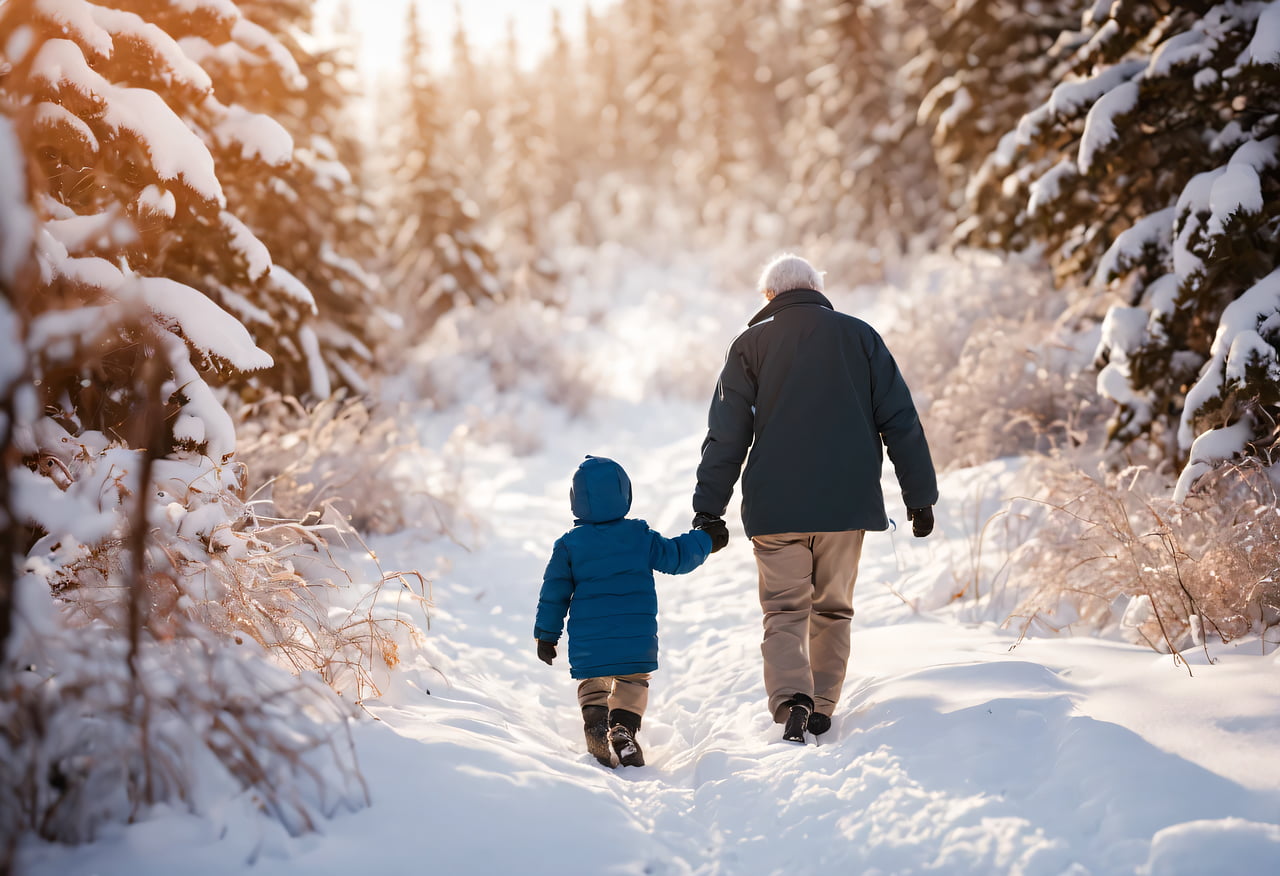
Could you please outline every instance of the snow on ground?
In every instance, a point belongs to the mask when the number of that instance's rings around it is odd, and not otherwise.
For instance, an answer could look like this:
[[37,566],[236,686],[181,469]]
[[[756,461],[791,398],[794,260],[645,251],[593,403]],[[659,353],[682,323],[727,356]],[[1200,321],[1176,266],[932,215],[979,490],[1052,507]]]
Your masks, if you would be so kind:
[[[427,647],[394,675],[355,733],[373,805],[332,819],[321,834],[292,839],[252,815],[244,801],[205,818],[166,812],[79,849],[25,848],[19,872],[41,875],[256,874],[681,874],[866,873],[1187,874],[1271,872],[1280,849],[1280,658],[1254,641],[1186,655],[1193,674],[1145,648],[1083,635],[1021,640],[989,606],[950,598],[976,573],[985,588],[1005,555],[996,544],[975,556],[980,525],[1019,489],[1020,465],[1004,460],[944,477],[935,536],[917,541],[902,532],[869,535],[858,585],[852,659],[844,700],[819,745],[789,746],[766,715],[759,656],[760,619],[751,550],[731,509],[731,543],[694,574],[659,578],[661,655],[641,736],[649,766],[607,771],[585,753],[573,682],[562,657],[550,668],[535,659],[532,625],[541,573],[553,540],[571,524],[567,492],[572,471],[585,453],[613,456],[629,470],[636,490],[633,513],[668,535],[686,528],[708,394],[724,347],[758,302],[749,293],[707,294],[705,274],[654,268],[618,275],[617,307],[578,322],[573,343],[610,386],[582,416],[571,417],[522,384],[521,406],[477,383],[467,385],[468,403],[420,418],[426,445],[437,450],[483,419],[517,411],[539,439],[510,444],[469,442],[458,466],[475,529],[448,540],[412,530],[371,540],[383,568],[419,568],[434,581]],[[877,321],[893,313],[873,289],[832,295],[838,306]],[[891,516],[904,516],[891,475],[885,481]],[[405,464],[420,475],[437,464],[425,458]],[[691,392],[672,390],[672,376],[691,381]],[[695,364],[671,370],[682,355]]]

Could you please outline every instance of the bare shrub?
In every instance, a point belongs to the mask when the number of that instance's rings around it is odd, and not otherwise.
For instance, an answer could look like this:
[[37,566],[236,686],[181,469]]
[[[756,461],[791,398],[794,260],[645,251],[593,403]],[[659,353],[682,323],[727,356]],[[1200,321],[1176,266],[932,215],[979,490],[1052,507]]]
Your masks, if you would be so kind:
[[1044,467],[1044,494],[1034,500],[1049,511],[1036,534],[1016,551],[1009,562],[1011,586],[1024,587],[1031,593],[1011,616],[1026,629],[1061,612],[1064,603],[1088,626],[1115,631],[1162,651],[1175,652],[1214,636],[1226,642],[1254,632],[1264,637],[1280,623],[1280,520],[1274,485],[1259,466],[1238,466],[1219,469],[1185,506],[1167,500],[1168,480],[1141,466],[1093,475],[1055,459]]
[[[31,534],[17,592],[5,662],[0,669],[0,779],[13,793],[0,795],[0,845],[29,830],[56,841],[84,842],[107,820],[141,817],[148,805],[163,802],[201,812],[218,801],[248,793],[257,807],[294,833],[313,829],[322,815],[364,804],[364,792],[348,736],[348,725],[361,698],[378,691],[379,681],[422,634],[414,617],[430,604],[425,581],[414,572],[385,572],[342,514],[325,502],[304,521],[265,517],[245,497],[245,470],[237,463],[220,464],[189,450],[174,449],[161,458],[88,431],[73,435],[48,418],[37,418],[4,447],[5,460],[25,459],[30,465],[7,468],[6,513]],[[376,570],[369,582],[345,570],[351,559],[336,546],[344,542]]]
[[107,625],[76,620],[44,592],[40,581],[32,576],[20,584],[19,619],[7,669],[0,677],[0,787],[0,840],[31,830],[49,842],[90,842],[105,823],[141,817],[153,803],[182,806],[199,815],[228,796],[251,794],[253,803],[295,835],[314,829],[320,817],[367,805],[367,792],[357,767],[349,729],[353,709],[314,676],[295,676],[263,659],[249,643],[237,646],[187,622],[166,641],[147,635],[131,661],[129,640]]
[[457,478],[438,475],[427,484],[422,474],[408,467],[409,460],[424,455],[410,417],[405,410],[384,410],[363,399],[337,394],[307,410],[296,398],[271,393],[237,411],[238,453],[254,463],[247,476],[246,492],[260,515],[283,521],[313,519],[330,506],[341,512],[354,530],[366,533],[390,533],[436,520],[442,532],[456,528],[462,502]]
[[1082,443],[1104,416],[1095,401],[1094,380],[1089,370],[1095,341],[1091,337],[1073,334],[1064,325],[1065,294],[1053,288],[1049,275],[1029,264],[969,252],[950,256],[925,258],[902,282],[913,289],[887,327],[885,338],[917,400],[936,465],[943,469],[971,466],[1004,456],[1036,452]]

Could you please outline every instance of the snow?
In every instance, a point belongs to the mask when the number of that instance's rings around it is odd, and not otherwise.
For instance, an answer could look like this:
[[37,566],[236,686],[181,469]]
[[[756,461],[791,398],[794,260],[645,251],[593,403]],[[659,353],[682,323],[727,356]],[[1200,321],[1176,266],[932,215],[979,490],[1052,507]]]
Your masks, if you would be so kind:
[[24,164],[18,157],[22,155],[12,123],[8,118],[0,117],[0,281],[11,282],[29,257],[33,240],[35,219],[27,205],[27,188]]
[[1197,174],[1188,181],[1180,194],[1176,205],[1175,234],[1172,251],[1174,272],[1181,278],[1185,279],[1199,272],[1203,266],[1203,259],[1190,248],[1203,230],[1202,214],[1208,213],[1214,183],[1226,171],[1225,166],[1212,170]]
[[1138,307],[1111,306],[1104,317],[1099,345],[1095,358],[1105,352],[1124,358],[1141,349],[1146,340],[1147,334],[1148,313],[1145,309]]
[[1154,77],[1166,77],[1173,73],[1176,66],[1189,65],[1202,67],[1212,60],[1215,45],[1199,27],[1194,28],[1174,35],[1160,44],[1152,54],[1149,66],[1149,76]]
[[[1184,448],[1191,447],[1193,462],[1196,458],[1196,448],[1206,436],[1194,436],[1194,419],[1200,408],[1229,386],[1230,382],[1241,378],[1247,365],[1261,363],[1266,365],[1275,379],[1280,379],[1280,368],[1274,348],[1257,334],[1261,327],[1280,313],[1280,268],[1260,280],[1226,307],[1220,320],[1210,352],[1210,359],[1205,365],[1198,379],[1188,392],[1178,434],[1179,445]],[[1242,437],[1233,430],[1229,442],[1236,442],[1226,449],[1214,443],[1206,458],[1228,459],[1242,450],[1244,441],[1251,439],[1253,434]]]
[[[1246,415],[1233,425],[1208,430],[1196,437],[1190,448],[1189,460],[1180,475],[1174,490],[1173,498],[1175,502],[1184,502],[1197,479],[1210,471],[1222,462],[1236,457],[1242,453],[1247,442],[1256,438],[1255,423]],[[1189,393],[1187,410],[1191,410],[1191,397]],[[1180,432],[1180,441],[1184,435]]]
[[74,131],[79,138],[91,152],[98,153],[100,146],[98,140],[87,123],[61,105],[42,100],[37,106],[33,122],[38,127],[55,128],[63,125]]
[[1257,20],[1255,32],[1242,57],[1243,62],[1258,65],[1274,65],[1280,62],[1280,6],[1270,2],[1264,9]]
[[294,146],[292,137],[282,125],[270,116],[250,111],[238,105],[223,108],[223,117],[214,125],[212,130],[215,140],[225,148],[230,149],[232,145],[239,145],[239,156],[244,159],[256,159],[275,167],[287,165],[292,159]]
[[[1023,466],[1011,459],[944,475],[935,536],[917,541],[901,531],[869,534],[858,582],[850,675],[831,730],[814,745],[784,745],[764,709],[754,560],[732,505],[729,546],[688,577],[659,577],[661,655],[641,736],[650,766],[609,771],[586,755],[572,681],[562,660],[550,668],[536,661],[530,630],[549,545],[569,525],[568,486],[583,453],[609,454],[627,466],[635,486],[634,514],[668,535],[685,529],[707,402],[725,345],[761,300],[746,288],[717,292],[700,263],[653,265],[636,259],[577,282],[563,322],[529,304],[514,313],[509,337],[491,314],[487,339],[477,337],[475,312],[452,314],[408,361],[396,389],[421,447],[403,462],[406,491],[428,488],[443,466],[457,477],[472,525],[442,538],[429,523],[368,541],[383,568],[420,568],[433,583],[426,643],[386,679],[354,734],[371,806],[327,820],[318,833],[293,837],[259,816],[250,794],[206,805],[199,816],[162,808],[81,848],[25,842],[17,863],[25,876],[254,873],[258,876],[454,873],[732,874],[865,873],[1024,874],[1270,872],[1280,843],[1280,688],[1274,683],[1280,655],[1254,639],[1185,654],[1194,676],[1167,655],[1081,631],[1021,641],[991,597],[954,599],[959,577],[975,573],[986,595],[1019,530],[989,526],[979,559],[973,552],[980,524],[1025,489]],[[518,368],[504,392],[494,387],[491,360],[466,353],[519,337],[538,339],[558,325],[556,343],[591,380],[594,401],[577,417],[546,398],[547,367]],[[829,276],[835,306],[880,325],[895,311],[899,289],[844,290]],[[456,393],[462,403],[415,398],[426,377]],[[365,548],[353,544],[343,556],[358,576],[374,566]],[[510,432],[495,425],[510,412]]]
[[268,58],[277,67],[288,86],[297,89],[305,86],[306,81],[291,53],[267,30],[243,17],[238,17],[232,29],[232,39],[237,43]]
[[1108,93],[1141,74],[1146,65],[1143,61],[1129,60],[1107,67],[1089,77],[1063,82],[1056,86],[1046,102],[1023,116],[1017,127],[1017,137],[1019,145],[1029,145],[1044,128],[1055,121],[1075,117]]
[[250,281],[257,281],[272,271],[273,265],[269,250],[241,220],[229,211],[223,210],[220,215],[220,222],[230,236],[230,246],[245,260]]
[[230,416],[204,379],[192,364],[187,346],[180,337],[166,333],[161,339],[166,358],[173,372],[175,383],[186,400],[182,407],[182,415],[176,419],[172,433],[175,441],[189,441],[204,448],[206,455],[219,463],[234,453],[236,447],[235,428]]
[[307,324],[300,327],[298,334],[298,339],[306,359],[310,383],[310,392],[315,399],[322,400],[328,398],[332,390],[331,382],[321,354],[319,343],[315,332],[311,325]]
[[35,0],[35,12],[59,26],[63,33],[73,36],[94,54],[106,58],[111,58],[115,49],[115,39],[122,37],[146,45],[165,68],[166,78],[176,77],[176,81],[200,91],[205,91],[213,87],[209,76],[200,66],[185,55],[177,43],[157,25],[147,22],[133,12],[115,9],[78,0]]
[[309,288],[299,279],[286,269],[278,265],[272,265],[268,274],[268,278],[272,285],[286,297],[294,301],[305,305],[308,311],[314,314],[318,312],[314,297]]
[[176,200],[173,193],[156,185],[152,184],[144,188],[139,194],[135,202],[137,209],[141,212],[145,212],[172,219],[176,214]]
[[1041,210],[1057,201],[1060,196],[1064,182],[1068,182],[1077,175],[1077,169],[1069,159],[1063,159],[1033,182],[1029,188],[1028,214],[1033,217],[1039,215]]
[[193,347],[202,352],[225,360],[239,370],[248,372],[271,367],[273,363],[271,356],[258,348],[242,324],[198,290],[166,278],[137,276],[132,278],[128,291],[136,292],[144,303],[171,329],[179,331]]
[[1139,82],[1129,81],[1116,86],[1097,100],[1089,110],[1079,148],[1077,162],[1080,174],[1088,174],[1092,168],[1096,159],[1118,136],[1116,117],[1131,112],[1138,104],[1140,93]]
[[1221,235],[1225,229],[1228,221],[1234,216],[1255,215],[1261,212],[1264,206],[1260,174],[1277,163],[1277,149],[1280,145],[1280,137],[1270,137],[1263,141],[1247,141],[1237,148],[1226,166],[1213,181],[1209,196],[1210,217],[1205,230],[1212,235]]
[[960,86],[953,94],[951,103],[938,119],[937,132],[940,137],[950,130],[974,107],[974,102],[969,92],[964,86]]
[[1170,207],[1144,216],[1120,234],[1100,259],[1093,278],[1093,283],[1106,283],[1126,273],[1143,258],[1144,251],[1153,249],[1156,263],[1162,263],[1169,250],[1169,242],[1172,236],[1176,208]]
[[160,95],[148,89],[115,86],[92,69],[75,43],[64,39],[50,39],[42,45],[32,64],[31,77],[57,88],[70,88],[85,96],[100,102],[103,106],[102,123],[112,130],[124,129],[137,136],[151,161],[153,169],[162,180],[180,180],[203,199],[222,205],[225,199],[215,171],[213,158],[197,134],[178,117]]

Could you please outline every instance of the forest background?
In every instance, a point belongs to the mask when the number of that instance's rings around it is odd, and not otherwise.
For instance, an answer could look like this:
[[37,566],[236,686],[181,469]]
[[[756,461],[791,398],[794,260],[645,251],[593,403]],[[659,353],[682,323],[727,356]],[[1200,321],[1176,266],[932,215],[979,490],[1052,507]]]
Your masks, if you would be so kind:
[[[497,50],[481,51],[456,27],[447,66],[434,60],[427,35],[452,26],[409,8],[395,76],[366,88],[357,69],[352,6],[321,27],[309,0],[3,0],[0,7],[0,567],[0,686],[0,844],[11,850],[24,833],[74,843],[159,801],[193,800],[210,770],[262,795],[264,808],[292,832],[308,831],[335,800],[357,807],[365,791],[338,728],[421,633],[404,615],[374,607],[334,612],[330,588],[392,589],[426,605],[429,583],[411,572],[348,570],[330,545],[429,518],[447,538],[466,511],[446,472],[406,488],[393,468],[410,435],[387,386],[420,369],[413,391],[441,409],[467,404],[431,351],[463,348],[484,359],[496,386],[530,382],[573,414],[590,408],[595,378],[575,360],[564,292],[585,263],[620,249],[662,259],[701,252],[728,284],[747,288],[770,253],[794,247],[846,286],[893,281],[933,252],[1004,259],[1008,282],[937,287],[936,299],[883,328],[919,401],[939,467],[957,468],[1017,454],[1037,459],[1038,502],[1054,512],[1005,573],[1022,598],[1010,615],[1033,629],[1125,627],[1162,652],[1275,631],[1280,615],[1274,458],[1280,373],[1280,3],[1113,2],[652,0],[588,7],[571,35],[557,17],[532,61],[514,28]],[[466,441],[527,441],[516,411],[483,422]],[[675,356],[669,391],[701,397],[709,387],[687,385]]]

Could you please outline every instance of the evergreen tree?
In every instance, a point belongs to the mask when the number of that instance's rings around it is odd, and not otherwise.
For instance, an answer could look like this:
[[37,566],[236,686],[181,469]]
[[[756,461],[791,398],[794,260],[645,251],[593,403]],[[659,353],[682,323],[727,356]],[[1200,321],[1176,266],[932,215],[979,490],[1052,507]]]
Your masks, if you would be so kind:
[[1164,11],[1136,1],[1091,5],[1084,17],[1083,41],[1069,58],[1070,70],[1046,100],[1025,115],[1014,132],[974,190],[979,200],[998,187],[1002,196],[1020,198],[1021,210],[1008,222],[989,229],[1000,243],[1043,242],[1065,276],[1095,276],[1125,298],[1107,312],[1100,352],[1099,390],[1118,404],[1111,434],[1124,442],[1151,431],[1173,453],[1191,455],[1179,492],[1209,463],[1272,444],[1280,411],[1280,287],[1275,273],[1280,254],[1280,4],[1183,3]]
[[857,238],[872,247],[896,243],[905,233],[917,230],[932,205],[928,176],[922,178],[919,167],[902,174],[904,137],[916,126],[913,118],[902,109],[896,78],[897,63],[886,28],[885,9],[859,0],[828,0],[813,11],[814,21],[802,23],[803,32],[813,31],[804,48],[811,59],[795,87],[800,106],[787,130],[786,141],[791,158],[790,215],[803,231],[824,237]]
[[415,4],[410,4],[406,23],[404,103],[399,112],[397,162],[392,173],[386,246],[391,260],[388,282],[396,301],[395,311],[405,316],[410,332],[415,336],[455,305],[502,297],[493,256],[476,235],[477,206],[463,192],[442,151],[447,135],[438,85],[428,61],[427,44]]
[[[377,254],[377,239],[362,174],[363,146],[355,139],[350,106],[353,96],[345,83],[355,76],[349,59],[338,49],[307,49],[297,36],[314,31],[313,0],[241,0],[240,9],[247,19],[278,38],[298,67],[288,81],[265,87],[222,66],[216,56],[205,63],[222,89],[244,107],[267,114],[285,126],[295,142],[293,160],[264,181],[259,174],[233,175],[229,188],[245,222],[271,251],[276,268],[285,270],[313,295],[317,312],[300,334],[301,350],[287,338],[268,347],[278,364],[268,377],[288,394],[325,398],[339,381],[362,392],[374,358],[373,347],[386,331],[380,284],[367,269]],[[237,156],[226,156],[229,165]]]
[[[48,405],[66,413],[70,427],[123,435],[139,401],[135,376],[150,355],[162,356],[179,379],[171,400],[180,413],[173,419],[172,440],[220,459],[234,451],[234,436],[206,381],[239,383],[274,364],[247,327],[244,312],[262,315],[259,338],[298,338],[316,310],[308,292],[274,268],[269,251],[237,214],[223,177],[272,173],[292,159],[293,139],[276,120],[222,99],[208,71],[191,56],[202,48],[247,60],[264,77],[293,76],[287,51],[269,34],[248,22],[234,5],[204,6],[197,15],[148,5],[146,19],[123,3],[108,7],[72,0],[57,5],[13,0],[0,9],[6,75],[0,82],[0,100],[13,113],[24,152],[35,159],[34,173],[47,188],[33,203],[41,230],[38,257],[43,292],[29,298],[41,311],[62,315],[46,322],[70,333],[61,344],[48,343],[35,364]],[[185,344],[140,344],[142,337],[183,338]],[[77,327],[77,314],[101,313],[97,321]]]
[[679,32],[673,25],[669,0],[637,0],[626,5],[631,17],[633,45],[629,79],[623,96],[625,103],[621,118],[626,144],[625,156],[633,167],[648,169],[658,164],[663,157],[671,155],[680,143],[682,83],[688,77],[679,53]]
[[520,285],[539,295],[545,294],[556,273],[548,255],[549,243],[545,238],[545,227],[551,212],[557,170],[565,170],[557,165],[551,134],[546,124],[550,113],[539,113],[535,104],[538,87],[527,84],[527,76],[521,68],[520,49],[513,22],[509,21],[502,72],[503,96],[495,124],[494,163],[490,180],[490,206],[494,210],[493,223],[499,231],[501,244],[497,248],[503,259],[505,272],[518,278]]
[[[924,33],[923,44],[914,52],[907,88],[921,121],[930,128],[941,182],[947,190],[948,206],[964,215],[964,195],[972,173],[995,151],[1002,134],[1015,128],[1022,115],[1048,95],[1057,65],[1061,65],[1080,17],[1078,2],[988,0],[939,6],[929,0],[915,0],[901,8],[901,27],[915,21]],[[987,226],[1005,221],[998,213],[1010,209],[1000,201],[988,200],[973,204],[969,214],[984,219],[981,229],[975,221],[961,235],[985,233]]]

